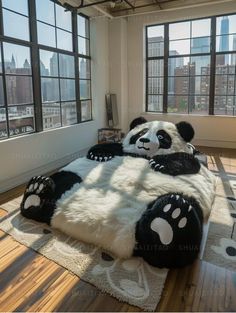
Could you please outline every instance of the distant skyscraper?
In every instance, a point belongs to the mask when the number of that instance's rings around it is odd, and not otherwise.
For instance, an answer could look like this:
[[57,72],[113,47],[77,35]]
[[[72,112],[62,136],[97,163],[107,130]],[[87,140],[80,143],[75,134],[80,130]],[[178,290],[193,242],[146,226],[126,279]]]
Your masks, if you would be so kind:
[[[231,65],[236,65],[236,54],[232,54],[231,59]],[[234,35],[233,38],[233,51],[236,51],[236,35]]]
[[[170,77],[174,77],[176,69],[181,68],[184,66],[184,59],[181,57],[177,57],[175,58],[169,58],[168,65],[168,76]],[[175,88],[175,79],[171,78],[173,79],[169,79],[168,86],[168,94],[174,94]],[[177,56],[180,54],[175,50],[171,50],[170,52],[169,50],[169,55],[172,56]]]
[[191,52],[192,54],[201,53],[208,53],[210,49],[210,38],[208,37],[198,37],[200,38],[196,38],[192,39],[192,43]]
[[[229,35],[228,37],[229,31],[229,20],[228,16],[224,16],[221,21],[220,34],[221,35],[220,40],[219,47],[219,51],[228,51],[229,49]],[[225,57],[225,64],[229,64],[229,57],[227,54]]]

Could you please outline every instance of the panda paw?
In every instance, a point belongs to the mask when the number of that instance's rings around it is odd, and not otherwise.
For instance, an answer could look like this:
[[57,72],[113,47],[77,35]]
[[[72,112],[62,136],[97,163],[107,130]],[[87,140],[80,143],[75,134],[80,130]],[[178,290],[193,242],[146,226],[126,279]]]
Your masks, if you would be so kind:
[[166,167],[163,163],[159,161],[160,162],[156,161],[153,157],[152,159],[150,159],[149,163],[151,167],[154,171],[157,171],[162,173],[166,173]]
[[155,217],[151,222],[150,227],[152,231],[158,234],[160,240],[163,245],[167,245],[171,244],[173,240],[175,240],[174,236],[176,232],[185,231],[186,226],[188,229],[188,224],[189,214],[192,209],[192,205],[180,195],[175,195],[173,194],[170,198],[167,204],[162,208],[162,212],[159,217]]
[[160,267],[181,267],[192,263],[199,253],[202,235],[202,224],[203,220],[201,210],[193,198],[186,197],[181,194],[177,194],[167,194],[160,197],[155,201],[151,203],[138,222],[136,226],[136,240],[137,244],[135,248],[135,256],[142,256],[149,264]]
[[26,188],[23,199],[21,205],[21,211],[24,211],[29,209],[33,207],[41,207],[44,200],[51,197],[55,188],[53,180],[49,177],[40,176],[36,176],[31,179]]
[[99,152],[101,153],[96,153],[90,152],[87,156],[88,159],[100,162],[106,162],[111,160],[114,156],[110,153],[105,153]]

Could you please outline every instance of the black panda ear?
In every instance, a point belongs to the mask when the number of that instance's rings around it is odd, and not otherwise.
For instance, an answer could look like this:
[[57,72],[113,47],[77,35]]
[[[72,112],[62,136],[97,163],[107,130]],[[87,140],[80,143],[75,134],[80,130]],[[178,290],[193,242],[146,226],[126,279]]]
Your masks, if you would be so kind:
[[195,133],[193,128],[191,124],[187,122],[183,121],[176,124],[176,126],[178,131],[180,135],[186,142],[190,142],[193,138]]
[[130,130],[131,130],[137,126],[143,124],[147,122],[147,120],[143,117],[137,117],[139,118],[135,118],[130,124]]

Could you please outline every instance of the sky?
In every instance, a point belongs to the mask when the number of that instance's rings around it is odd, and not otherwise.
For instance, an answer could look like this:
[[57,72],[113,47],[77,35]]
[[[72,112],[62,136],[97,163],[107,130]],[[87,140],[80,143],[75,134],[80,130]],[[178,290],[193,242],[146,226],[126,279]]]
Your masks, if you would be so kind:
[[[184,22],[171,23],[169,27],[170,50],[176,50],[180,54],[190,54],[190,40],[186,38],[194,38],[210,36],[211,32],[211,21],[208,17],[208,19],[204,19]],[[229,50],[233,50],[233,40],[236,35],[236,15],[228,16],[229,20],[229,37]],[[164,28],[163,24],[158,26],[148,27],[148,38],[159,37],[164,37]],[[217,17],[217,25],[216,34],[219,35],[221,34],[221,25],[222,17]],[[220,36],[217,36],[216,41],[216,50],[219,51],[220,43]],[[196,40],[195,38],[191,40]]]

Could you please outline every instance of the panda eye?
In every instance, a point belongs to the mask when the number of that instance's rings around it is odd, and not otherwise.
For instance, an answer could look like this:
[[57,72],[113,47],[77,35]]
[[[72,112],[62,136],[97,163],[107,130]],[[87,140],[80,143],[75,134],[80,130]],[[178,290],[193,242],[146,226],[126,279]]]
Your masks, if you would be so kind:
[[162,135],[158,135],[158,139],[161,140],[164,138]]

